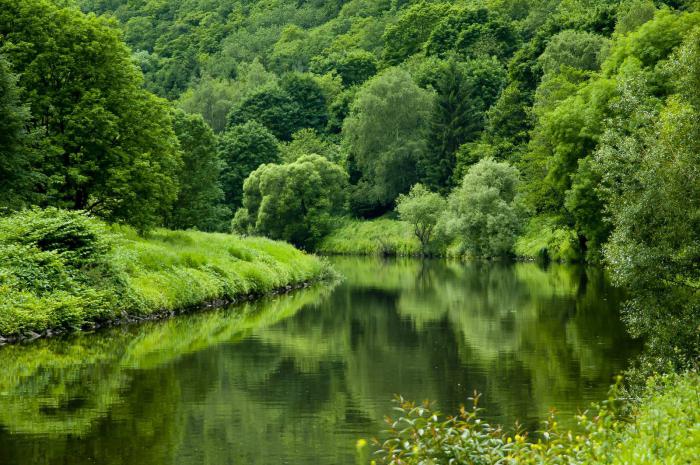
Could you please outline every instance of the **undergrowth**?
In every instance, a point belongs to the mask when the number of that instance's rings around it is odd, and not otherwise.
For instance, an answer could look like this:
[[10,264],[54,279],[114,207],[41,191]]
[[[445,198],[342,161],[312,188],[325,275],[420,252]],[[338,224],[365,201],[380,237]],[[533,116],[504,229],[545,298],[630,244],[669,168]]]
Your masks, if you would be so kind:
[[32,336],[50,330],[74,330],[97,323],[132,316],[146,316],[157,312],[178,310],[219,299],[232,299],[249,294],[262,295],[279,289],[328,278],[333,274],[329,265],[316,257],[305,254],[288,244],[261,238],[243,238],[226,234],[215,234],[192,231],[156,230],[141,238],[132,228],[107,225],[82,213],[55,209],[32,209],[0,219],[0,337]]

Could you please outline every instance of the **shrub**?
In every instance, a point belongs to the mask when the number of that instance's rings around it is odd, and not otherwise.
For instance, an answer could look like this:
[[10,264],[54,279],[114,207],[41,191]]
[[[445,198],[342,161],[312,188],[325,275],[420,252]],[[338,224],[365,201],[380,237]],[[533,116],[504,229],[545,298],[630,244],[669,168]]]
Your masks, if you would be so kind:
[[402,220],[407,222],[413,227],[414,233],[421,243],[421,250],[424,254],[433,236],[433,233],[446,204],[445,200],[438,194],[430,191],[421,184],[415,184],[407,195],[402,194],[398,197],[396,210]]
[[470,168],[464,177],[461,186],[455,189],[449,198],[448,207],[443,219],[445,231],[447,235],[460,241],[460,253],[476,257],[495,257],[508,255],[512,253],[515,240],[519,232],[524,212],[518,197],[519,173],[517,169],[504,162],[498,162],[490,158],[484,158]]
[[580,431],[562,431],[553,413],[545,423],[542,433],[531,437],[517,427],[510,432],[481,420],[477,395],[471,409],[462,408],[457,416],[444,417],[428,403],[419,405],[397,398],[398,419],[388,418],[387,439],[381,443],[377,454],[379,463],[394,465],[414,465],[460,463],[478,465],[500,464],[507,465],[616,465],[669,464],[694,463],[700,455],[700,376],[692,373],[652,378],[648,381],[645,395],[638,405],[618,399],[620,377],[611,391],[609,399],[578,416]]
[[103,260],[106,254],[110,251],[112,244],[104,224],[79,211],[60,210],[55,208],[49,208],[44,210],[36,209],[26,210],[18,214],[0,219],[0,244],[4,246],[10,244],[18,244],[36,248],[41,251],[54,252],[70,266],[77,267],[92,266]]
[[57,329],[70,330],[126,315],[146,315],[165,310],[172,311],[198,305],[206,301],[235,298],[243,294],[263,294],[286,286],[332,277],[328,264],[295,249],[290,245],[257,238],[242,239],[231,235],[196,232],[153,230],[148,237],[140,237],[131,227],[108,226],[80,212],[69,212],[53,209],[24,211],[0,220],[0,336],[11,337]]
[[514,248],[515,254],[520,258],[550,260],[561,262],[576,262],[582,259],[577,235],[574,230],[564,225],[557,217],[549,216],[536,216],[531,219],[525,229],[524,233],[516,240]]

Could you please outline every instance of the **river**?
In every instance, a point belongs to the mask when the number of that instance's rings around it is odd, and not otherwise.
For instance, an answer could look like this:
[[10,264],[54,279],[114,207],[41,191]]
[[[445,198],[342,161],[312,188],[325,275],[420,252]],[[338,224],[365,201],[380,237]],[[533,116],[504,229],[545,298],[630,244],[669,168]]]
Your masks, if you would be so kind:
[[433,399],[442,411],[453,412],[476,391],[482,393],[481,404],[486,420],[512,426],[517,421],[534,432],[553,407],[566,423],[573,413],[604,397],[614,375],[625,368],[640,346],[626,335],[618,313],[622,294],[607,283],[602,269],[569,265],[540,266],[532,263],[472,263],[364,258],[333,258],[333,263],[346,279],[334,286],[320,286],[252,303],[159,321],[0,348],[0,464],[203,465],[244,464],[354,464],[355,441],[379,435],[395,393],[414,400]]

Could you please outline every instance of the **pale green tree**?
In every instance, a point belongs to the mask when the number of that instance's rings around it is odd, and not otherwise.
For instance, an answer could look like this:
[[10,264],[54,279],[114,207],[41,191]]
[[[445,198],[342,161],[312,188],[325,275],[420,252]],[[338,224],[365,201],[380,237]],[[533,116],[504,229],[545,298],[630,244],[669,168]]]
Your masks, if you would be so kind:
[[286,240],[300,247],[311,248],[329,231],[333,224],[333,218],[343,213],[346,201],[347,174],[337,165],[318,155],[306,155],[289,164],[264,164],[249,175],[244,184],[243,207],[238,210],[233,221],[233,228],[235,232],[260,234],[276,239]]
[[487,157],[470,167],[463,179],[461,186],[455,189],[449,198],[444,224],[448,236],[459,242],[460,252],[475,257],[491,257],[506,256],[512,253],[514,242],[520,231],[523,217],[523,211],[518,199],[519,173],[517,169],[505,162],[499,162]]
[[403,194],[398,197],[396,209],[401,220],[405,221],[412,226],[414,233],[421,243],[421,252],[426,253],[434,232],[439,220],[445,209],[446,205],[446,200],[437,193],[429,191],[423,184],[416,184],[411,189],[408,194]]
[[421,179],[421,163],[427,152],[426,138],[429,131],[434,98],[432,92],[419,87],[407,72],[398,68],[390,68],[383,73],[369,80],[358,93],[343,127],[343,142],[361,174],[367,203],[388,207],[400,193],[408,192],[411,186]]

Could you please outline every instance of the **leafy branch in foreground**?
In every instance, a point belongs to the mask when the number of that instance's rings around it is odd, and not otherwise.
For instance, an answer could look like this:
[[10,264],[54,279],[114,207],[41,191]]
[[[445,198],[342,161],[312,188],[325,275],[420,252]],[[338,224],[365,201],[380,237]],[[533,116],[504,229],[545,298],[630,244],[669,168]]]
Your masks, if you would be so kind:
[[576,416],[579,426],[577,431],[565,430],[560,427],[553,411],[543,425],[543,431],[529,436],[518,424],[511,432],[483,421],[478,403],[480,395],[473,396],[471,408],[462,407],[458,415],[445,417],[429,402],[418,404],[396,397],[397,418],[386,418],[388,424],[387,439],[380,443],[374,463],[389,465],[467,464],[474,465],[535,465],[690,463],[700,452],[700,379],[695,371],[684,374],[650,378],[647,384],[645,397],[639,405],[621,397],[621,376],[611,389],[609,399]]

